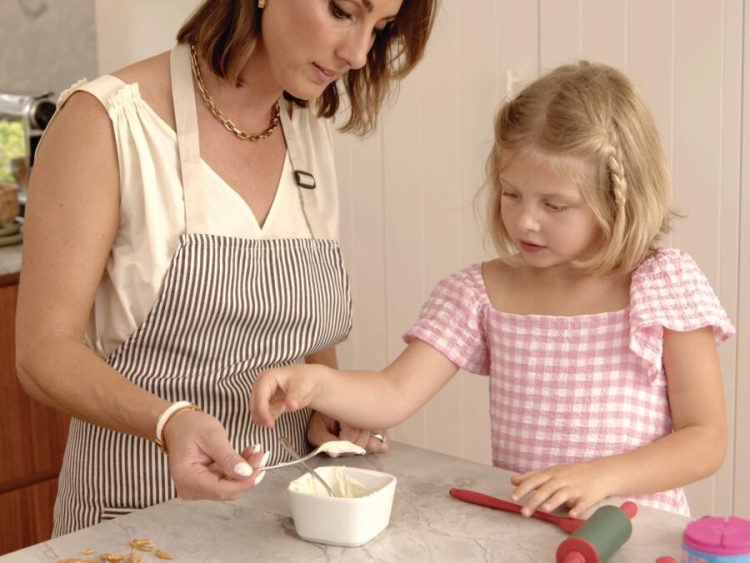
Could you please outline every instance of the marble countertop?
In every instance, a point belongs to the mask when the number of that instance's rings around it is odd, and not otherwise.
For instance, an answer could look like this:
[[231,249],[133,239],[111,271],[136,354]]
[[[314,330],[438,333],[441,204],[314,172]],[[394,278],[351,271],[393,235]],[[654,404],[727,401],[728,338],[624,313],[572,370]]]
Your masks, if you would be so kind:
[[[313,465],[346,465],[374,469],[395,474],[398,480],[390,524],[380,535],[361,547],[337,547],[303,541],[296,534],[285,489],[290,480],[301,474],[293,467],[270,471],[262,483],[237,501],[229,502],[175,500],[128,515],[0,557],[3,563],[83,558],[82,549],[94,549],[97,557],[103,553],[129,554],[128,542],[135,538],[151,538],[156,548],[171,554],[176,562],[213,561],[360,561],[364,562],[421,561],[441,562],[470,561],[529,562],[552,561],[558,544],[566,538],[565,534],[552,524],[462,502],[449,496],[450,487],[464,487],[509,500],[512,488],[506,471],[394,442],[389,453],[337,460],[319,456]],[[642,506],[633,522],[633,537],[609,560],[613,563],[648,563],[663,555],[672,555],[679,559],[682,532],[689,519]],[[138,552],[147,561],[160,561],[153,554]]]
[[16,273],[20,271],[22,250],[22,244],[17,244],[8,246],[0,247],[0,276],[8,274]]

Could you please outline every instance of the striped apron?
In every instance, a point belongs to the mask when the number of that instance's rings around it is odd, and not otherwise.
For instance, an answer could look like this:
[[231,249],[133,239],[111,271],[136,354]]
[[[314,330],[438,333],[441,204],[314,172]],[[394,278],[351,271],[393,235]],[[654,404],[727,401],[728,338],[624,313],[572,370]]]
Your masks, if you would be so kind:
[[[171,75],[185,204],[186,226],[154,307],[139,328],[105,359],[110,366],[138,386],[169,401],[187,400],[197,404],[224,424],[233,447],[238,451],[255,443],[270,452],[270,464],[287,458],[276,437],[286,434],[301,452],[308,449],[305,433],[310,413],[308,409],[282,415],[273,430],[250,423],[249,399],[256,374],[271,367],[295,363],[310,354],[345,340],[351,326],[351,305],[348,280],[337,241],[325,239],[326,227],[316,211],[315,190],[301,188],[300,172],[306,170],[294,130],[286,111],[281,110],[282,126],[310,239],[252,240],[204,234],[207,230],[202,212],[201,168],[196,111],[188,47],[180,44],[171,52]],[[59,481],[53,536],[62,535],[107,519],[174,498],[176,493],[168,471],[167,458],[153,442],[73,419]]]

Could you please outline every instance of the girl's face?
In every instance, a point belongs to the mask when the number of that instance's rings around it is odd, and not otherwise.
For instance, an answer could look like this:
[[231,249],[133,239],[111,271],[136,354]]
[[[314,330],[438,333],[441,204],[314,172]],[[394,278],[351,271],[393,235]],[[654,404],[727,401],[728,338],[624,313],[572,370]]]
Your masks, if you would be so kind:
[[365,66],[367,54],[373,44],[377,34],[382,32],[398,13],[403,0],[268,0],[262,16],[262,47],[265,51],[272,75],[280,87],[299,99],[311,100],[319,96],[327,86],[351,69],[357,69]]
[[536,268],[570,267],[572,261],[588,258],[598,249],[601,242],[601,230],[593,211],[584,199],[580,186],[581,179],[592,177],[592,164],[582,159],[573,159],[562,166],[553,167],[547,159],[523,152],[514,152],[506,161],[500,176],[502,193],[501,212],[503,224],[527,265]]

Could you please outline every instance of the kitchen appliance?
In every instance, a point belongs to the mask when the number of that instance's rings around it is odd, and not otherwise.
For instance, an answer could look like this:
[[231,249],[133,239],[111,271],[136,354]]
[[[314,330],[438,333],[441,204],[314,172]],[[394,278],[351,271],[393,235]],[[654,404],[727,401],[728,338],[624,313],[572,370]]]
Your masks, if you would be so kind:
[[37,95],[0,92],[0,183],[6,186],[16,186],[20,208],[19,215],[23,216],[26,194],[26,187],[34,162],[34,155],[39,142],[56,109],[56,105],[51,92]]

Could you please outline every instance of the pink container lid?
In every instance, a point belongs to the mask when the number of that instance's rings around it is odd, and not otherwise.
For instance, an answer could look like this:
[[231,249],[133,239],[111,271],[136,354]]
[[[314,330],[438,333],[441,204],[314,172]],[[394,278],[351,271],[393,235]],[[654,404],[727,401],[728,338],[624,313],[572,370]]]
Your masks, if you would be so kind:
[[750,521],[739,517],[710,517],[706,516],[688,524],[683,535],[683,540],[686,546],[706,554],[729,555],[737,555],[750,554]]

